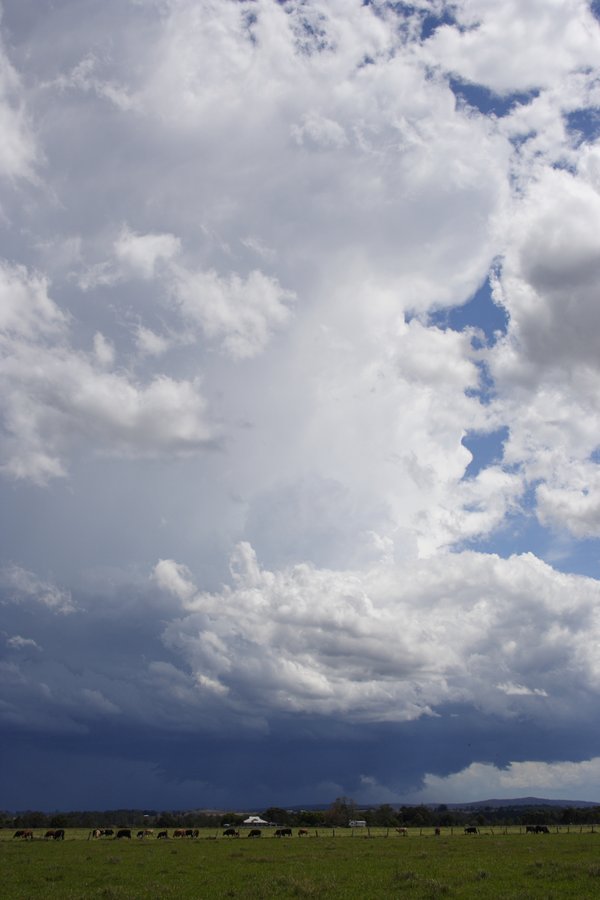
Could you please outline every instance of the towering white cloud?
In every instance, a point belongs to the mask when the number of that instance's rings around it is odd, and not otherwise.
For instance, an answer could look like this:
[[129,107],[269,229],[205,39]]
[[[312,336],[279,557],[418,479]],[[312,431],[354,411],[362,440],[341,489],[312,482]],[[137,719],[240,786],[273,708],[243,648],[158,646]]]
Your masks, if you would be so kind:
[[[0,713],[9,727],[50,729],[81,736],[116,722],[189,735],[269,731],[278,720],[414,729],[433,723],[444,732],[449,707],[476,710],[485,730],[493,720],[507,737],[505,762],[518,763],[516,715],[556,728],[576,709],[579,728],[597,701],[597,580],[559,572],[527,550],[593,573],[597,563],[580,542],[600,536],[597,282],[600,268],[598,23],[584,0],[363,2],[359,0],[196,0],[87,4],[94,26],[75,3],[4,5],[5,45],[0,54],[0,119],[6,139],[0,152],[0,507],[3,511],[0,597],[9,618],[2,636],[9,693]],[[462,746],[455,789],[482,774]],[[355,782],[384,795],[391,780],[361,767]],[[419,759],[413,778],[441,776]]]

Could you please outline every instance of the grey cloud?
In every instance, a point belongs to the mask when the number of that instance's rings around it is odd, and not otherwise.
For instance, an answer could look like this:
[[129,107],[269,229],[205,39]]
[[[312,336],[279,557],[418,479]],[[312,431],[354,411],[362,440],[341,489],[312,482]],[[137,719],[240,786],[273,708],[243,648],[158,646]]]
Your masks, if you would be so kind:
[[59,587],[51,582],[39,579],[35,574],[16,564],[0,567],[0,587],[7,591],[6,595],[9,601],[19,603],[33,600],[59,613],[70,613],[75,611],[76,607],[73,602],[70,591]]

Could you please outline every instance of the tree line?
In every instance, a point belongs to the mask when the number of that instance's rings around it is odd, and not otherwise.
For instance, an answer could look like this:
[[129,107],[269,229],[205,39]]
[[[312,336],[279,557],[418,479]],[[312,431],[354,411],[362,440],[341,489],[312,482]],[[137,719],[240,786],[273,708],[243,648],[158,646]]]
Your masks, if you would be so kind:
[[[260,811],[260,816],[270,823],[292,827],[347,827],[351,820],[362,819],[371,827],[460,827],[468,824],[487,825],[513,825],[536,824],[560,825],[600,823],[600,806],[576,807],[557,807],[547,805],[449,808],[443,804],[436,806],[404,806],[397,807],[387,804],[366,808],[345,797],[333,801],[327,808],[316,810],[287,809],[275,806],[268,807]],[[16,813],[0,812],[0,828],[93,828],[129,826],[167,828],[219,828],[229,825],[237,828],[249,814],[236,812],[210,812],[201,810],[169,811],[130,809],[125,808],[113,810],[46,812],[29,810]]]

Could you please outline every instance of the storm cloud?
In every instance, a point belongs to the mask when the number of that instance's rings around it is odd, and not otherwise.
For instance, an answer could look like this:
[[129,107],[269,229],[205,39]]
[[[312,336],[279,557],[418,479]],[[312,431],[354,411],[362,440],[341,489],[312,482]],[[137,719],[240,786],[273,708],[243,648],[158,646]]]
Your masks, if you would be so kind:
[[[524,794],[600,799],[595,712],[598,696],[600,354],[597,291],[600,256],[599,25],[587,0],[393,3],[386,0],[86,0],[82,3],[3,0],[0,27],[0,534],[0,723],[14,755],[4,769],[6,806],[242,806],[329,801],[341,793],[365,802],[441,801]],[[27,774],[52,768],[52,782]]]

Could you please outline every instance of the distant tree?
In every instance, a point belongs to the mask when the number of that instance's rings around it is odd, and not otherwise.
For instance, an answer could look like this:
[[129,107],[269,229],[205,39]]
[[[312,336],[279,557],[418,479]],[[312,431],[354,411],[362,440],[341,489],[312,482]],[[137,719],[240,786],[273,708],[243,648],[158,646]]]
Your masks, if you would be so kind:
[[356,819],[356,805],[352,799],[345,797],[340,797],[335,800],[325,812],[324,817],[326,823],[335,826],[347,826],[350,820]]
[[450,827],[456,825],[460,823],[460,819],[454,814],[450,811],[442,812],[437,811],[436,816],[436,821],[439,826],[446,827]]
[[245,816],[234,812],[227,812],[220,817],[220,821],[219,823],[221,827],[228,824],[234,826],[240,825],[244,820]]
[[279,807],[269,807],[263,811],[263,816],[267,821],[279,824],[289,824],[290,814],[284,809]]
[[51,817],[48,823],[51,828],[64,828],[69,827],[69,816],[64,814],[58,814]]
[[15,819],[15,828],[37,828],[46,827],[49,819],[45,813],[38,811],[27,811],[18,815]]
[[296,817],[297,824],[301,826],[316,827],[325,823],[325,813],[322,811],[318,811],[300,810]]
[[177,822],[176,817],[172,813],[168,812],[163,812],[159,814],[156,823],[158,827],[163,828],[175,827]]
[[395,827],[398,823],[398,816],[394,809],[388,804],[383,804],[373,811],[373,824],[385,827]]
[[427,806],[421,805],[413,808],[409,821],[411,825],[421,827],[433,825],[434,817],[432,812]]

